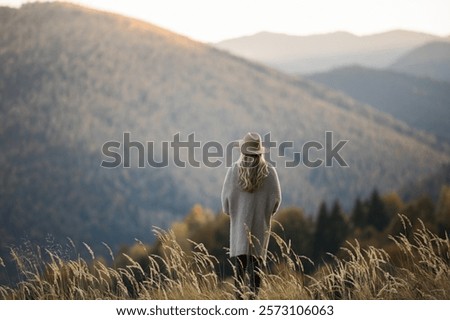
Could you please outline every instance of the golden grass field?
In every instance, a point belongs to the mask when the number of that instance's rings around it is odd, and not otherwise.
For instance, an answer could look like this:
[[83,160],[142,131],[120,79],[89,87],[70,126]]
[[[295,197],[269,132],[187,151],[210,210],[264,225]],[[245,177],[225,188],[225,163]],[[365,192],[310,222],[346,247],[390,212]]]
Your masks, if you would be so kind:
[[[342,248],[339,257],[333,257],[334,262],[323,265],[313,275],[306,275],[302,272],[304,263],[310,263],[307,258],[296,255],[287,243],[274,234],[275,240],[280,248],[281,255],[269,253],[268,263],[276,266],[269,273],[262,269],[263,285],[258,298],[265,299],[450,299],[450,241],[448,237],[441,238],[431,232],[421,223],[421,228],[414,230],[408,237],[404,234],[390,238],[400,253],[395,262],[385,250],[373,247],[362,248],[357,241]],[[13,251],[11,253],[23,280],[14,287],[0,286],[0,299],[215,299],[234,299],[236,290],[233,278],[221,279],[214,270],[216,259],[210,255],[202,244],[195,244],[192,252],[184,252],[171,231],[156,230],[162,248],[161,255],[146,254],[148,268],[143,269],[140,264],[127,255],[122,254],[129,262],[127,266],[122,268],[113,268],[94,258],[93,251],[91,263],[81,258],[67,261],[47,251],[50,261],[38,266]],[[404,225],[409,224],[407,218],[403,217]],[[0,269],[5,263],[0,259]],[[142,251],[147,249],[142,244]]]

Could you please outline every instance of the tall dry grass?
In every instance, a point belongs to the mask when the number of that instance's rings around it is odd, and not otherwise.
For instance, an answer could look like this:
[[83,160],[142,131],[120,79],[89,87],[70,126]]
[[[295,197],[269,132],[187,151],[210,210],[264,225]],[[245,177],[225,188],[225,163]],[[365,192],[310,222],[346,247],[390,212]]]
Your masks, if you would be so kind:
[[[333,262],[322,266],[312,275],[305,275],[303,271],[303,263],[312,263],[308,258],[297,255],[292,249],[290,244],[275,234],[273,236],[279,248],[276,253],[269,253],[267,266],[260,270],[263,280],[263,285],[259,295],[259,299],[450,299],[450,242],[448,237],[441,238],[431,232],[422,223],[420,228],[415,230],[408,236],[404,233],[390,239],[397,250],[394,258],[385,250],[373,247],[362,248],[357,241],[348,244],[341,251],[342,257],[333,256]],[[233,277],[223,279],[215,272],[216,258],[210,255],[203,244],[195,243],[193,252],[185,252],[177,241],[173,231],[155,230],[161,246],[158,255],[147,253],[145,245],[141,244],[141,249],[145,254],[146,264],[140,264],[127,254],[122,254],[127,261],[126,267],[111,267],[96,258],[91,250],[92,261],[88,262],[84,259],[64,260],[50,251],[45,252],[49,260],[40,265],[12,250],[11,254],[23,280],[14,286],[0,286],[0,299],[234,299],[237,291]],[[402,217],[405,227],[409,228],[410,223],[406,217]],[[4,261],[0,258],[0,267],[5,267]],[[115,256],[110,252],[113,261]],[[141,265],[149,265],[144,269]]]

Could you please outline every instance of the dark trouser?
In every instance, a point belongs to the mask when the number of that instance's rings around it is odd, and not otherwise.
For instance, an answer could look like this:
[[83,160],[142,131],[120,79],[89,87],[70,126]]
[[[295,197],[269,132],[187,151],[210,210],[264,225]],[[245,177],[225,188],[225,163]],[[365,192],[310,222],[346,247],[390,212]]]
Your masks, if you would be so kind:
[[261,266],[259,259],[251,255],[238,255],[235,261],[236,273],[236,277],[235,281],[236,287],[238,291],[237,296],[238,299],[243,299],[243,295],[245,292],[245,287],[248,285],[252,295],[250,298],[253,298],[257,296],[261,283],[261,277],[259,273],[259,270]]

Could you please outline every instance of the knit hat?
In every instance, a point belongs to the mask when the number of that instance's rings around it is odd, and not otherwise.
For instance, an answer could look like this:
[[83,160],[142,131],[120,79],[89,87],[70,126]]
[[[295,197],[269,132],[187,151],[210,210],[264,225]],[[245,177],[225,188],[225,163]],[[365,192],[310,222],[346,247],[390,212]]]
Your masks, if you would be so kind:
[[242,154],[246,155],[261,154],[266,152],[265,148],[262,146],[261,137],[258,133],[252,132],[250,132],[245,135],[243,139],[239,141],[239,146]]

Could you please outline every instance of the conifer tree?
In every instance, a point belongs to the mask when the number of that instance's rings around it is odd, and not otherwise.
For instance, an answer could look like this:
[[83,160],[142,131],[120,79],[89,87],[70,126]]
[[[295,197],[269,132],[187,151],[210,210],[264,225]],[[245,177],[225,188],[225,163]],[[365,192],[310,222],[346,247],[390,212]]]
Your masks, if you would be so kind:
[[316,261],[326,252],[329,246],[328,240],[329,236],[328,237],[329,231],[328,233],[329,225],[329,217],[326,202],[322,201],[320,205],[319,210],[317,217],[314,236],[314,252],[313,256]]
[[441,189],[439,198],[437,203],[436,210],[436,216],[440,235],[443,236],[450,233],[450,186],[443,186]]
[[348,233],[349,227],[347,218],[344,213],[338,200],[336,200],[333,205],[330,216],[329,223],[330,231],[329,229],[330,234],[329,243],[329,248],[328,248],[331,253],[336,253],[339,249],[344,241],[346,240]]
[[368,224],[374,227],[379,231],[383,231],[389,223],[389,217],[387,212],[377,190],[375,188],[372,193],[369,201],[368,212],[367,220]]
[[366,205],[361,201],[360,197],[357,197],[352,212],[351,217],[350,219],[353,227],[356,228],[363,228],[367,226],[367,205]]

